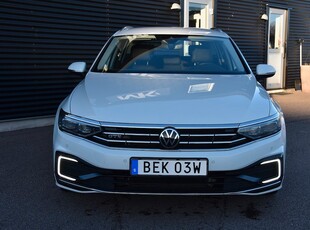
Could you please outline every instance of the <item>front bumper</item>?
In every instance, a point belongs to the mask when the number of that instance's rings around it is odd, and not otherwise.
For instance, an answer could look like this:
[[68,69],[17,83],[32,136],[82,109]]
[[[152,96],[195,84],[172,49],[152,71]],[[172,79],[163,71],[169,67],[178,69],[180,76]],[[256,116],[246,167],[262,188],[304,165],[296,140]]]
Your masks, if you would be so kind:
[[[109,193],[144,194],[166,194],[197,195],[210,194],[208,195],[235,194],[257,195],[275,191],[281,188],[284,173],[286,145],[286,139],[285,124],[280,132],[276,134],[235,148],[212,150],[163,150],[110,148],[58,130],[58,124],[54,128],[54,168],[56,183],[59,187],[77,192],[86,193],[102,192]],[[143,158],[152,157],[161,159],[166,158],[174,159],[185,158],[208,159],[208,175],[205,177],[160,176],[162,177],[142,176],[131,176],[129,171],[130,167],[130,157],[139,158]],[[61,163],[59,168],[59,155],[64,159]],[[267,164],[261,164],[264,162],[271,162]],[[64,160],[69,157],[70,160]]]
[[275,191],[281,188],[283,175],[283,155],[277,155],[262,159],[247,167],[238,170],[226,171],[209,171],[206,177],[167,176],[131,176],[129,170],[115,170],[99,168],[75,156],[61,152],[56,152],[55,171],[56,182],[58,186],[67,189],[77,192],[86,193],[96,192],[115,193],[138,194],[156,194],[160,195],[165,194],[193,195],[216,194],[238,194],[257,195]]

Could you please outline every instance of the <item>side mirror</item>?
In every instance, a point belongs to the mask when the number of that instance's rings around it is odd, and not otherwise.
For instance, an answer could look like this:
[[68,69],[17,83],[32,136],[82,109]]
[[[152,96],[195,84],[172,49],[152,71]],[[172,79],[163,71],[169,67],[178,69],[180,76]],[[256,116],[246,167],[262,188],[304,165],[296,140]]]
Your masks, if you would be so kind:
[[264,64],[259,64],[258,66],[257,64],[256,71],[256,78],[258,79],[262,79],[271,77],[275,75],[276,71],[274,67],[270,65]]
[[75,62],[71,64],[70,65],[68,68],[69,71],[72,72],[78,73],[82,74],[86,72],[86,63],[84,62]]

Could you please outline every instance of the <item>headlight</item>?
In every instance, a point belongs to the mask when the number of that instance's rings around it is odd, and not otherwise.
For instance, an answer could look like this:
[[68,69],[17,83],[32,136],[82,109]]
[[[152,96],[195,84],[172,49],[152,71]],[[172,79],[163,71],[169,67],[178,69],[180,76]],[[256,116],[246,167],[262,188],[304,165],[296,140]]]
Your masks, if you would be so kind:
[[238,129],[238,133],[249,138],[253,139],[257,139],[265,137],[276,133],[280,131],[281,129],[281,122],[282,116],[280,113],[279,116],[273,119],[263,122],[247,126],[241,127]]
[[72,115],[67,113],[61,109],[59,116],[58,123],[59,129],[63,131],[71,133],[79,136],[86,137],[97,133],[101,131],[100,123],[99,122],[87,119]]

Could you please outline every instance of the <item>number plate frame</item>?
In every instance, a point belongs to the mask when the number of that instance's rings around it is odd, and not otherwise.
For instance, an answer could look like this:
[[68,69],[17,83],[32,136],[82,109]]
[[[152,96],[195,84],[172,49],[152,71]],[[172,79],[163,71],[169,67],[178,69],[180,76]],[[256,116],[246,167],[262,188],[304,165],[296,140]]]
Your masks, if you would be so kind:
[[[163,177],[172,176],[178,176],[176,177],[184,176],[188,177],[207,176],[208,174],[209,165],[207,164],[209,163],[207,158],[143,158],[133,157],[131,158],[130,159],[130,168],[129,168],[131,176],[165,176]],[[174,174],[154,173],[141,173],[132,171],[138,166],[134,164],[138,164],[139,161],[149,161],[154,162],[152,161],[165,162],[181,162],[179,161],[186,162],[197,162],[195,163],[202,162],[204,165],[205,163],[205,172],[197,174]]]

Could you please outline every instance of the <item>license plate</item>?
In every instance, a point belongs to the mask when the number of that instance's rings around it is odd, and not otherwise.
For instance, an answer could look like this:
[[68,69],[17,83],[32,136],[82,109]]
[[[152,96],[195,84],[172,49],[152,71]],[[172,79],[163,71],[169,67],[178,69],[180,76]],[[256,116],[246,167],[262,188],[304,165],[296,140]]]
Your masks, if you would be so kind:
[[174,176],[207,176],[207,159],[177,159],[179,160],[171,159],[131,159],[131,175],[151,175]]

